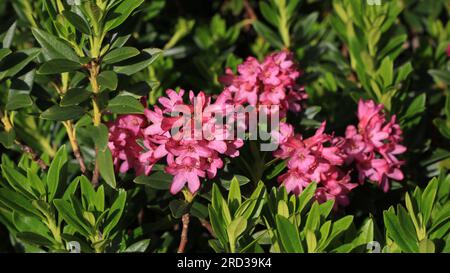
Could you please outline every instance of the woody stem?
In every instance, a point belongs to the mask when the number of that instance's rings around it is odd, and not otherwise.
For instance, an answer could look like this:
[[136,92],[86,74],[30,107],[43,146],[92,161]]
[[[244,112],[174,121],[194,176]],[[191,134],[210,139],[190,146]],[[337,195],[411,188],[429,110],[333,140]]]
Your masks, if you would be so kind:
[[184,253],[188,240],[188,232],[190,217],[189,213],[185,213],[182,217],[182,231],[180,239],[180,242],[177,253]]
[[85,175],[86,170],[86,166],[84,162],[84,160],[81,154],[76,136],[75,130],[74,130],[72,121],[70,120],[63,122],[63,123],[66,129],[71,147],[76,158],[79,163],[81,172]]

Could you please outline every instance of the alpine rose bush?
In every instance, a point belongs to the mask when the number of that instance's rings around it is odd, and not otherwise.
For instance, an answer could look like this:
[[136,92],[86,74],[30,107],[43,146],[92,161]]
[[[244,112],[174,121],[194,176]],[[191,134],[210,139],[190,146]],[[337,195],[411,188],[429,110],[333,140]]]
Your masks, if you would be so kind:
[[[273,269],[282,263],[271,259],[271,253],[387,253],[450,252],[450,0],[429,1],[419,0],[335,0],[331,1],[269,0],[191,1],[151,0],[1,0],[0,5],[0,242],[0,252],[95,253],[266,253],[268,257],[226,261],[221,267]],[[148,264],[181,270],[218,270],[210,259],[191,259],[183,255],[169,263],[157,255],[142,255]]]
[[[253,57],[248,57],[243,64],[238,65],[238,75],[233,75],[231,70],[227,69],[227,75],[220,80],[227,85],[214,102],[201,91],[196,97],[193,92],[189,91],[189,103],[185,104],[183,100],[185,91],[166,90],[166,96],[158,99],[160,106],[155,106],[151,109],[145,109],[144,115],[122,115],[109,125],[109,147],[112,153],[116,170],[123,173],[133,168],[137,175],[149,175],[153,165],[164,158],[166,164],[165,171],[174,177],[169,191],[175,195],[186,186],[192,194],[199,190],[202,178],[212,179],[223,166],[222,156],[239,157],[239,149],[245,142],[236,135],[229,136],[230,126],[236,126],[246,129],[248,120],[239,119],[235,113],[224,127],[219,125],[219,117],[227,116],[236,107],[245,105],[256,106],[278,106],[280,115],[283,119],[289,109],[298,113],[302,109],[301,102],[308,97],[294,82],[301,74],[296,68],[290,51],[270,53],[261,64]],[[352,166],[355,165],[359,183],[364,183],[365,179],[378,183],[385,192],[389,190],[389,179],[402,180],[404,175],[400,169],[403,162],[397,159],[398,155],[404,153],[407,148],[399,144],[402,140],[402,133],[394,114],[388,123],[382,107],[371,100],[365,101],[359,100],[357,115],[359,122],[357,126],[349,125],[346,130],[345,137],[334,136],[325,133],[326,122],[323,122],[312,137],[303,138],[302,134],[295,134],[293,125],[281,121],[278,132],[271,132],[280,148],[273,153],[275,157],[287,161],[287,172],[278,177],[278,182],[285,186],[287,191],[298,195],[312,182],[319,183],[314,197],[320,202],[335,200],[334,209],[349,205],[349,193],[359,184],[351,181]],[[198,129],[195,123],[200,123]]]

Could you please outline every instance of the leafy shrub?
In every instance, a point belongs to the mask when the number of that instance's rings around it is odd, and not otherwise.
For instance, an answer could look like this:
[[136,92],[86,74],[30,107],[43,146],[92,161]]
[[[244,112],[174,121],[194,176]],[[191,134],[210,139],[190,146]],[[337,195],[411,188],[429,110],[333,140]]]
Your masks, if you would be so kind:
[[[449,84],[450,30],[448,1],[271,0],[191,1],[96,0],[15,0],[0,2],[0,18],[5,22],[0,29],[0,138],[1,164],[0,187],[0,252],[235,252],[240,253],[271,252],[315,253],[320,252],[450,252],[450,177],[449,173],[450,103]],[[196,139],[197,127],[184,127],[192,123],[200,126],[202,138]],[[231,121],[223,129],[217,123],[226,117]],[[244,116],[229,109],[246,109]],[[250,122],[253,115],[261,119],[256,125]],[[196,120],[198,109],[204,115]]]

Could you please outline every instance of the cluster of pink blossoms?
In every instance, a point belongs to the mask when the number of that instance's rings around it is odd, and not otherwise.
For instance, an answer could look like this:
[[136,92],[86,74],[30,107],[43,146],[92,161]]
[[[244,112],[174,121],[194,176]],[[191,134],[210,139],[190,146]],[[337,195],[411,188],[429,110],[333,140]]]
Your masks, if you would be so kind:
[[402,132],[399,125],[396,122],[396,115],[392,116],[391,120],[388,123],[383,112],[383,105],[378,105],[371,101],[366,101],[360,100],[358,104],[358,111],[357,115],[359,120],[357,127],[350,125],[346,128],[344,149],[347,155],[347,163],[355,162],[358,173],[360,184],[367,178],[379,184],[384,191],[388,191],[390,186],[389,179],[399,180],[403,180],[403,174],[400,168],[404,161],[397,160],[397,155],[404,153],[407,147],[399,144],[402,140]]
[[294,135],[292,126],[285,124],[281,124],[279,141],[281,147],[274,153],[275,157],[287,160],[288,171],[277,179],[285,186],[288,192],[301,193],[303,189],[313,181],[319,184],[315,195],[317,200],[321,202],[331,199],[335,200],[335,206],[345,206],[349,203],[348,196],[349,192],[359,184],[350,182],[350,167],[353,162],[356,167],[360,184],[367,179],[377,183],[385,191],[389,190],[389,179],[402,180],[404,175],[400,169],[404,162],[397,159],[397,155],[404,153],[407,148],[399,144],[402,140],[402,133],[394,115],[388,123],[382,111],[384,106],[375,104],[372,100],[364,101],[360,100],[358,104],[358,126],[351,125],[347,127],[345,137],[334,137],[330,135],[324,134],[325,121],[312,137],[305,139],[300,135]]
[[350,182],[350,175],[343,170],[345,162],[345,155],[341,147],[337,143],[336,139],[332,136],[324,133],[326,123],[324,121],[313,136],[305,139],[299,134],[294,134],[292,126],[284,123],[281,124],[281,128],[280,149],[274,152],[274,156],[283,159],[287,159],[288,172],[278,177],[278,181],[284,184],[288,192],[292,192],[296,194],[300,194],[304,188],[314,181],[318,184],[315,196],[319,202],[323,202],[327,200],[335,200],[335,209],[339,206],[345,206],[349,204],[348,193],[358,185]]
[[[226,125],[218,125],[215,114],[220,113],[226,114],[228,105],[225,101],[218,100],[214,103],[201,91],[196,97],[193,92],[189,92],[190,103],[186,104],[183,101],[184,89],[177,93],[173,90],[166,90],[167,96],[158,99],[162,107],[154,106],[154,110],[146,109],[143,115],[129,115],[121,116],[113,123],[109,124],[109,147],[112,153],[116,170],[123,173],[133,168],[138,176],[142,174],[148,175],[155,163],[165,157],[167,165],[165,169],[167,173],[174,175],[170,190],[171,194],[176,194],[187,184],[189,191],[195,193],[200,187],[200,178],[208,177],[210,179],[216,176],[217,170],[223,167],[223,162],[220,156],[224,155],[234,157],[240,155],[238,150],[243,144],[243,140],[228,136],[229,131]],[[183,113],[178,116],[172,116],[173,112]],[[198,118],[197,113],[203,115]],[[201,124],[196,124],[199,120]]]
[[[251,56],[238,67],[238,75],[234,75],[229,68],[220,81],[227,86],[214,102],[201,91],[196,97],[193,92],[189,92],[189,104],[183,101],[184,91],[166,90],[167,96],[159,98],[159,106],[154,106],[152,110],[146,109],[143,115],[128,115],[120,116],[113,122],[109,124],[109,147],[112,153],[116,170],[123,173],[133,168],[137,175],[148,175],[156,162],[165,159],[166,166],[165,171],[174,176],[170,191],[175,195],[187,185],[190,192],[195,193],[200,187],[200,178],[214,178],[219,169],[223,168],[222,156],[239,157],[239,148],[243,146],[243,140],[234,135],[234,130],[229,130],[229,126],[247,129],[247,120],[232,110],[240,106],[278,106],[280,117],[285,117],[288,110],[298,113],[302,108],[302,101],[308,97],[303,89],[294,83],[301,73],[297,70],[291,53],[284,51],[267,56],[261,64]],[[294,134],[294,127],[288,123],[280,122],[279,132],[272,132],[280,148],[273,153],[275,157],[286,160],[288,171],[277,179],[289,191],[299,195],[307,185],[314,181],[318,184],[315,197],[319,202],[335,199],[335,208],[349,205],[349,192],[359,184],[351,182],[351,167],[355,165],[360,184],[368,179],[378,184],[385,191],[389,190],[389,179],[402,180],[403,174],[400,168],[404,163],[396,158],[407,150],[400,143],[402,139],[402,132],[394,115],[389,122],[383,112],[383,106],[370,101],[360,100],[358,104],[358,126],[348,125],[344,138],[324,133],[326,122],[322,123],[320,127],[312,137],[305,138],[300,134]],[[228,119],[225,125],[218,121],[226,115]]]
[[307,95],[304,91],[304,89],[296,84],[296,80],[301,74],[294,61],[292,53],[285,51],[269,54],[261,64],[255,57],[248,57],[245,62],[239,65],[237,69],[238,74],[234,75],[231,69],[226,69],[226,74],[219,79],[226,87],[220,96],[228,98],[236,105],[248,105],[255,106],[264,105],[269,106],[274,105],[279,106],[280,116],[284,117],[288,110],[294,112],[300,112],[302,108],[301,102],[306,99]]

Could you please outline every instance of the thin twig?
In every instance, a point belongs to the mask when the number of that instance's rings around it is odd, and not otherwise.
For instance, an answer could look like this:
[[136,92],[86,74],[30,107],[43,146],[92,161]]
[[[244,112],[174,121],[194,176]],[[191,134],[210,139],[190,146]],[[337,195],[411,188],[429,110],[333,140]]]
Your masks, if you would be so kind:
[[257,19],[256,13],[255,12],[252,7],[248,1],[249,0],[244,0],[243,3],[244,6],[248,17],[249,19],[253,19],[253,20]]
[[[252,7],[248,1],[249,0],[244,0],[243,2],[245,10],[246,10],[246,14],[250,22],[252,22],[256,20],[257,18],[256,14]],[[244,27],[244,28],[247,32],[250,28],[250,25],[247,25],[247,23]]]
[[95,152],[96,156],[95,165],[91,182],[94,187],[97,187],[98,185],[99,177],[99,173],[98,156],[98,148],[95,148]]
[[206,229],[207,229],[211,236],[215,238],[216,237],[212,229],[212,226],[211,225],[207,220],[203,219],[199,219],[200,222],[202,226]]
[[[15,144],[19,146],[23,152],[29,155],[33,161],[34,161],[39,165],[41,169],[46,170],[48,166],[46,164],[31,147],[21,143],[20,141],[16,139]],[[0,119],[5,131],[8,132],[13,129],[13,127],[12,123],[9,118],[7,113],[6,110],[4,115],[1,110],[0,112]]]
[[182,230],[180,238],[180,242],[177,253],[184,253],[185,248],[188,241],[188,231],[190,218],[189,213],[187,213],[182,216]]
[[86,173],[86,166],[84,160],[80,151],[74,128],[73,129],[72,121],[68,120],[70,121],[63,122],[64,125],[66,129],[72,149],[73,152],[75,157],[79,163],[81,172],[85,175]]
[[144,221],[145,213],[145,209],[143,208],[141,208],[137,216],[137,220],[139,225],[142,225]]
[[22,151],[30,156],[32,160],[36,162],[42,170],[46,170],[48,167],[47,165],[38,155],[32,148],[24,144],[17,140],[15,140],[15,143],[20,147]]

